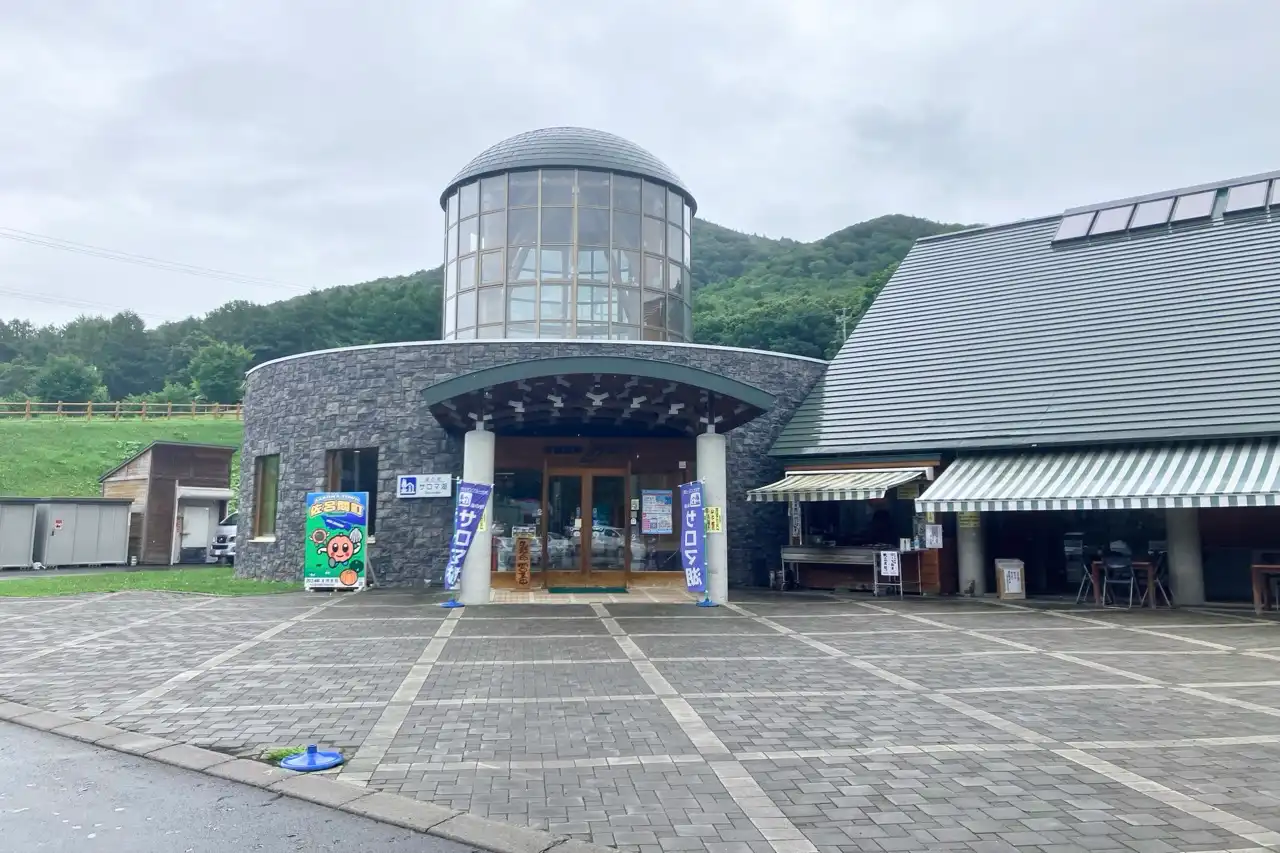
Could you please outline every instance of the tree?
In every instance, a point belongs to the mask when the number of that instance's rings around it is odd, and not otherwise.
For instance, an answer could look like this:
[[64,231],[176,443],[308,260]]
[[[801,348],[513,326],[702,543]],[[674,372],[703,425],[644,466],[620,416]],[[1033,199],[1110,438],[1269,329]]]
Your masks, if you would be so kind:
[[188,368],[188,372],[198,393],[210,402],[229,404],[238,402],[242,399],[244,374],[253,361],[253,354],[243,346],[220,341],[200,348],[193,357]]
[[23,397],[31,392],[32,381],[37,371],[36,366],[29,364],[22,356],[5,363],[0,363],[0,397],[13,399]]
[[70,355],[50,356],[35,376],[30,387],[36,397],[43,402],[99,402],[108,400],[108,396],[99,371],[76,356]]

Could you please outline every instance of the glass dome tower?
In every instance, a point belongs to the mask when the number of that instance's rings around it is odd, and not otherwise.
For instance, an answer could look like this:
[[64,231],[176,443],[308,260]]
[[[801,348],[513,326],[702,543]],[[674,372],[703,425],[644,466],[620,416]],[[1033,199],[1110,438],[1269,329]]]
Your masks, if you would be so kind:
[[564,127],[537,130],[514,136],[482,152],[455,176],[439,199],[446,214],[443,339],[592,339],[686,341],[691,338],[690,283],[690,230],[697,203],[678,177],[657,158],[625,139],[596,130]]

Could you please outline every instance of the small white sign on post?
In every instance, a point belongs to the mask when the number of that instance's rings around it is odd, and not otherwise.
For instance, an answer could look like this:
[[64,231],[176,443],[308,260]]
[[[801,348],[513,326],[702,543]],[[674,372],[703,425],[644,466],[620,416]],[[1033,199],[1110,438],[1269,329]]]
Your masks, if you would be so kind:
[[899,577],[901,573],[899,552],[893,551],[882,551],[880,554],[880,574],[885,577]]
[[1024,564],[1021,560],[1011,559],[996,559],[995,564],[998,585],[997,596],[1001,599],[1026,599],[1024,579]]
[[448,474],[415,474],[413,475],[399,475],[397,479],[397,498],[407,498],[448,497],[452,495],[453,476]]
[[925,549],[939,549],[943,548],[943,529],[941,524],[925,524]]

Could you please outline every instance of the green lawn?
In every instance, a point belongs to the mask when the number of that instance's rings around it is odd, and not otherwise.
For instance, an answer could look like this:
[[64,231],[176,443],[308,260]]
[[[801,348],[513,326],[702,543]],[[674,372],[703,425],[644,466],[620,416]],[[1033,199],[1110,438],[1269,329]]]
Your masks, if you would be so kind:
[[[95,496],[101,493],[98,479],[108,470],[154,441],[167,440],[240,446],[244,425],[235,419],[183,418],[147,420],[86,420],[82,418],[39,418],[28,420],[0,418],[0,496],[46,497],[51,496]],[[233,461],[233,490],[237,467]]]
[[0,597],[42,597],[130,590],[143,590],[202,593],[233,596],[288,592],[301,590],[302,586],[300,582],[276,582],[233,578],[233,567],[211,567],[207,568],[106,572],[56,576],[26,576],[0,581]]

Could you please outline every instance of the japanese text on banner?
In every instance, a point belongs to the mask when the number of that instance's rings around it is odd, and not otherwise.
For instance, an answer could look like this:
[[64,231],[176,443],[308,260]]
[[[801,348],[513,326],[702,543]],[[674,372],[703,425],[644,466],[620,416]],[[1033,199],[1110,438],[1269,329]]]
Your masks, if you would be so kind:
[[463,563],[476,534],[481,528],[481,522],[493,485],[460,481],[458,487],[453,535],[450,545],[449,561],[445,573],[445,588],[451,590],[456,590],[459,585]]
[[705,527],[702,482],[694,482],[681,485],[681,544],[680,549],[682,565],[685,571],[687,590],[703,593],[706,589],[706,568]]

